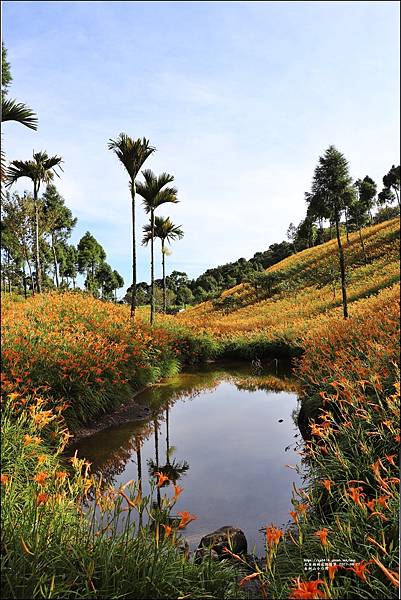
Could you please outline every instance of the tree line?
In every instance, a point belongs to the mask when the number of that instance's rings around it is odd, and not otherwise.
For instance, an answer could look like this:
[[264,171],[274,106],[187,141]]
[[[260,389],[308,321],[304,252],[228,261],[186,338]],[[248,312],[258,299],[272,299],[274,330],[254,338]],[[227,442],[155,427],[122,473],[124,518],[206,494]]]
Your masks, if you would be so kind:
[[49,183],[42,196],[35,199],[31,193],[6,193],[2,203],[1,218],[2,291],[22,293],[26,296],[54,289],[79,289],[76,283],[78,273],[85,277],[84,284],[85,290],[102,299],[116,299],[117,289],[124,287],[124,281],[120,274],[106,262],[106,253],[102,246],[88,230],[75,247],[68,241],[77,222],[54,184]]

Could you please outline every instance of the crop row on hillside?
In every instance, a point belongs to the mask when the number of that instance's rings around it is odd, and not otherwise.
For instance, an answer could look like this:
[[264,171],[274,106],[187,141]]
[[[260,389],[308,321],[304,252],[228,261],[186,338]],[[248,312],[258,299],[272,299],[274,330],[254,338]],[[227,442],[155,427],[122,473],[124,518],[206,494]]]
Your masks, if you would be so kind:
[[[332,241],[291,256],[266,270],[267,285],[269,276],[280,277],[278,288],[270,292],[264,288],[260,289],[250,284],[243,284],[223,293],[220,303],[205,302],[178,315],[178,320],[199,333],[207,332],[222,343],[227,353],[250,356],[267,351],[290,351],[301,347],[303,334],[311,328],[316,317],[323,314],[336,316],[341,306],[341,292],[338,273],[337,241]],[[347,265],[347,287],[351,318],[355,301],[374,294],[398,281],[400,276],[399,261],[399,224],[396,219],[363,230],[364,242],[364,252],[358,233],[352,234],[348,245],[344,237],[345,256]]]

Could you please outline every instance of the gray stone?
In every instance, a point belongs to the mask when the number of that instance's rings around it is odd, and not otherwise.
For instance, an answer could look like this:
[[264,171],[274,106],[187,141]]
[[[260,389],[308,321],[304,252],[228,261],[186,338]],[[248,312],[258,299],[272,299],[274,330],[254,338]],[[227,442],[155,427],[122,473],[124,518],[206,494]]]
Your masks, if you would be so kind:
[[195,561],[199,562],[205,557],[209,557],[220,560],[228,558],[231,556],[223,550],[226,547],[235,554],[246,554],[247,550],[247,541],[243,531],[230,525],[231,526],[224,526],[213,532],[203,537],[200,542],[197,550],[195,554]]

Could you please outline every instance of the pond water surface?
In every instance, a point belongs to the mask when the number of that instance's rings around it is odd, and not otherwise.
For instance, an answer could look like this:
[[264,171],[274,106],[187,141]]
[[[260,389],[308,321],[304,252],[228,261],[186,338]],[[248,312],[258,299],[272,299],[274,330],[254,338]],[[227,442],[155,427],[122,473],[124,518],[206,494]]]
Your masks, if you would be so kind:
[[257,553],[263,552],[263,534],[258,530],[271,523],[281,525],[288,522],[293,482],[298,488],[302,483],[301,475],[285,465],[300,465],[300,456],[296,453],[301,437],[292,416],[297,407],[297,395],[288,371],[283,365],[274,363],[274,370],[255,373],[251,365],[210,365],[180,374],[145,390],[136,397],[137,402],[150,408],[149,418],[141,421],[134,420],[108,428],[78,442],[71,450],[92,463],[92,472],[102,473],[105,480],[117,486],[141,475],[144,493],[148,493],[150,475],[155,471],[169,469],[177,475],[177,483],[184,489],[174,509],[174,513],[186,510],[199,517],[184,532],[191,549],[196,547],[201,537],[224,525],[233,525],[241,528],[247,537],[249,550],[255,549]]

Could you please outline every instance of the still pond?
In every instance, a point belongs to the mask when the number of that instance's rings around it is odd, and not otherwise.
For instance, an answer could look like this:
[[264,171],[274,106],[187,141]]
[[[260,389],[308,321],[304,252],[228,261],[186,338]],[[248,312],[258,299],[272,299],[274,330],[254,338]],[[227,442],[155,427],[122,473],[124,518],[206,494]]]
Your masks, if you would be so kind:
[[149,480],[152,473],[159,470],[174,472],[177,483],[184,489],[174,508],[175,513],[186,510],[198,517],[184,532],[191,549],[195,549],[201,537],[224,525],[231,525],[241,528],[247,537],[249,551],[263,552],[263,535],[261,529],[272,522],[278,525],[286,524],[290,518],[292,485],[302,486],[302,475],[286,465],[301,467],[298,453],[302,440],[294,419],[297,408],[297,394],[288,366],[275,361],[261,370],[260,365],[229,364],[223,365],[211,364],[182,373],[149,388],[137,395],[136,402],[150,409],[147,419],[128,421],[121,425],[110,427],[81,440],[69,450],[92,462],[92,472],[101,473],[106,481],[117,487],[141,475],[144,495],[149,491]]

